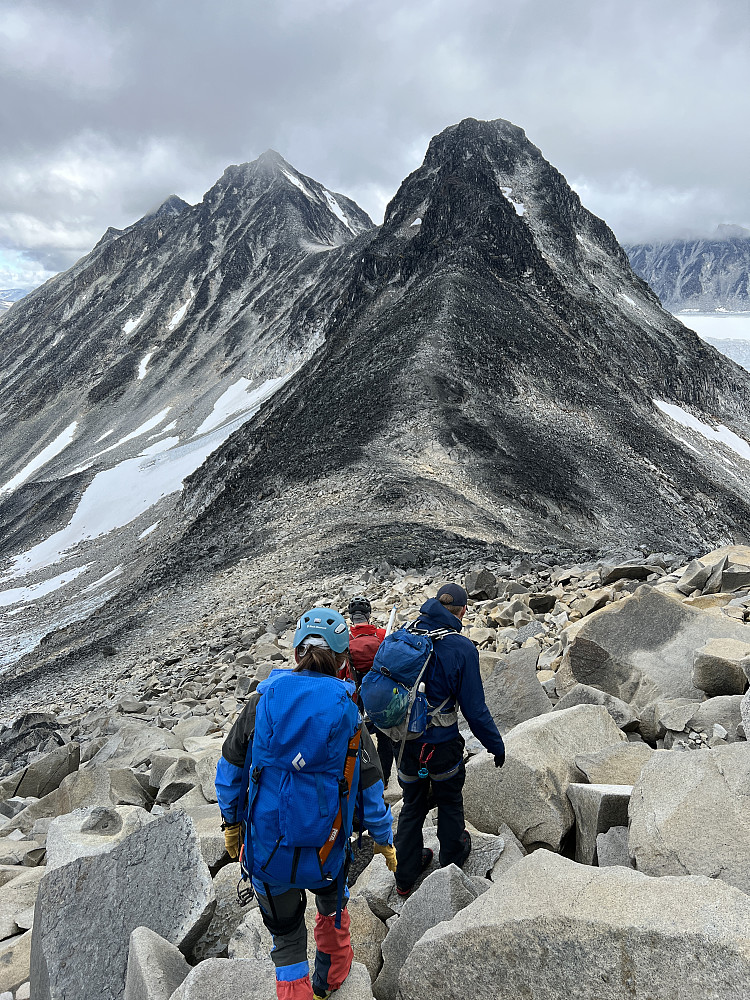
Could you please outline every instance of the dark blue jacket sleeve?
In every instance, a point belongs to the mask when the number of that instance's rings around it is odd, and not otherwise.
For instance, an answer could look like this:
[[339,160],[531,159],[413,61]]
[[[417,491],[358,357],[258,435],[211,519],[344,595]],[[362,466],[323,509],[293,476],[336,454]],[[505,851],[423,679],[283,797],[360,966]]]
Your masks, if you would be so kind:
[[467,644],[466,650],[462,650],[461,662],[458,673],[456,697],[458,704],[473,734],[489,752],[495,755],[504,755],[505,751],[503,740],[486,704],[479,665],[478,653],[473,646],[469,649]]

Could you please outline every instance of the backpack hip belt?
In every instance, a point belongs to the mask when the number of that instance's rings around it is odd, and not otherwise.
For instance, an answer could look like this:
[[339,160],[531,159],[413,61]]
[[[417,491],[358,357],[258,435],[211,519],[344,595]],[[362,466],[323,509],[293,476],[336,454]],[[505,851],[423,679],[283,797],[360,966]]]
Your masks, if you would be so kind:
[[[447,780],[457,774],[463,762],[463,759],[447,771],[435,774],[428,772],[428,778],[432,781],[442,781]],[[405,784],[415,783],[423,779],[418,775],[407,775],[399,768],[397,774],[399,781]]]

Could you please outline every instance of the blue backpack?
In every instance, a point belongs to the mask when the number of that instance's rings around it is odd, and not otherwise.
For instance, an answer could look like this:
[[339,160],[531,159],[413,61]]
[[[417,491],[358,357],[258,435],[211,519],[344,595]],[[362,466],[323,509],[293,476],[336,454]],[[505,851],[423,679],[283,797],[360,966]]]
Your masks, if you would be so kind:
[[364,708],[374,725],[395,741],[402,742],[396,766],[400,764],[406,739],[420,738],[447,703],[448,697],[436,709],[429,705],[425,696],[423,678],[433,653],[434,642],[456,631],[448,628],[429,631],[418,630],[415,623],[410,623],[386,636],[376,652],[372,668],[362,679],[360,694]]
[[246,831],[243,867],[258,882],[298,888],[317,887],[335,879],[344,869],[352,829],[355,798],[349,791],[359,785],[359,712],[351,696],[355,686],[334,677],[276,669],[260,685],[251,755]]

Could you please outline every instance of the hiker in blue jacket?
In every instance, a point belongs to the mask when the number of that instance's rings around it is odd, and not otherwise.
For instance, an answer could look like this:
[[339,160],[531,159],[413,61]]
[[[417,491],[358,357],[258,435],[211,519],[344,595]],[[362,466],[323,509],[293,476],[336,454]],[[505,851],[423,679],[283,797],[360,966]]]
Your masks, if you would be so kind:
[[[294,636],[295,670],[277,669],[257,687],[225,740],[216,775],[216,789],[229,856],[242,862],[243,877],[251,878],[265,925],[272,934],[278,1000],[324,1000],[344,982],[354,956],[350,940],[346,882],[355,804],[389,869],[396,870],[391,813],[383,798],[384,789],[377,754],[354,701],[354,684],[336,676],[348,662],[349,631],[342,616],[330,608],[313,608],[301,617]],[[316,957],[312,984],[309,975],[305,921],[306,888],[315,894],[317,910],[315,925]]]
[[432,631],[449,628],[455,631],[437,641],[425,675],[425,694],[430,707],[444,706],[422,738],[406,741],[397,777],[403,790],[403,803],[395,839],[397,857],[396,882],[400,896],[410,895],[419,876],[432,860],[432,851],[423,847],[422,827],[433,798],[438,810],[437,836],[440,846],[439,860],[442,868],[451,863],[463,866],[471,850],[471,837],[465,829],[462,791],[465,779],[464,740],[458,732],[457,707],[461,710],[472,732],[494,757],[496,766],[501,767],[505,759],[504,742],[486,705],[476,648],[469,639],[460,635],[468,598],[465,590],[457,584],[446,584],[439,589],[436,597],[422,604],[416,628]]

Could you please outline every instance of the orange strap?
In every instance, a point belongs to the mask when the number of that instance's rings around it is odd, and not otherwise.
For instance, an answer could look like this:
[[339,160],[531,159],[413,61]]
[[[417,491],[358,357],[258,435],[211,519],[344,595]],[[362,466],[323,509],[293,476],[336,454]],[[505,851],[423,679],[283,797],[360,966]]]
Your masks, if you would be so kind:
[[[352,785],[361,736],[361,729],[359,726],[348,743],[343,776],[348,790],[347,794],[351,793]],[[326,842],[318,851],[321,866],[325,863],[339,834],[343,823],[342,804],[340,800],[338,814],[335,819],[329,836]]]

